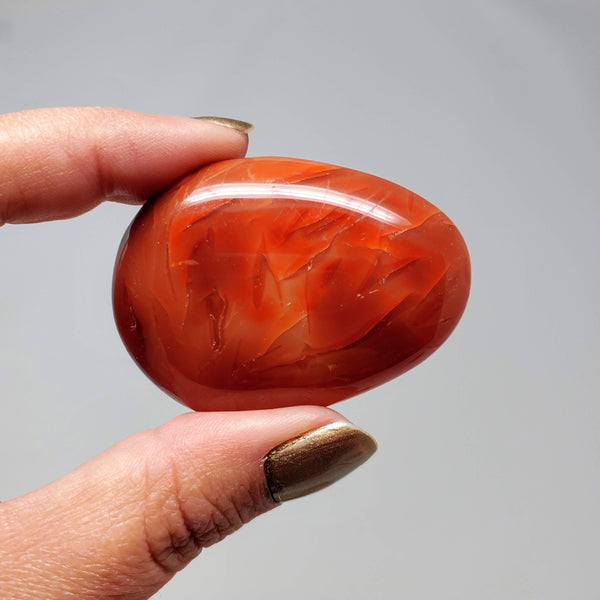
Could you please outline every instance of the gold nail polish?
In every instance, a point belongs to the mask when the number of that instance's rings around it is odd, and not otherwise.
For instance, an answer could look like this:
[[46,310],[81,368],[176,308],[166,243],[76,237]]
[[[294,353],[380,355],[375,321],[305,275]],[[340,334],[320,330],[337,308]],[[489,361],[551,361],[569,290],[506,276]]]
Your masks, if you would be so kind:
[[247,122],[239,120],[219,117],[211,116],[204,116],[200,117],[192,117],[198,120],[202,120],[214,123],[215,124],[227,127],[247,134],[252,130],[254,126]]
[[367,434],[349,423],[336,422],[306,433],[275,447],[264,459],[264,469],[269,489],[275,502],[281,502],[306,495],[324,488],[342,478],[370,458],[377,449],[376,442]]

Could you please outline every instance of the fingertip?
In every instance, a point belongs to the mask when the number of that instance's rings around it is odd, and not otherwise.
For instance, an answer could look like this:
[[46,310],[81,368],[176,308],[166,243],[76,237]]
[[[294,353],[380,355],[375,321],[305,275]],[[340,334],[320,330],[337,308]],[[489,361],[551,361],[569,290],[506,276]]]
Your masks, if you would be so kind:
[[[157,430],[171,440],[167,445],[171,447],[182,445],[190,445],[193,449],[201,448],[205,449],[208,442],[212,448],[218,448],[221,455],[231,449],[233,455],[243,459],[247,464],[255,464],[277,445],[304,432],[336,422],[350,423],[347,419],[333,409],[317,405],[303,405],[281,408],[239,411],[205,412],[188,412],[174,418],[159,426]],[[240,454],[237,449],[244,447],[244,454]]]
[[247,132],[213,121],[177,116],[154,115],[115,108],[93,107],[39,109],[6,115],[0,117],[0,153],[4,157],[0,169],[0,222],[22,223],[73,217],[92,208],[105,199],[130,203],[137,203],[159,193],[187,174],[211,162],[245,156],[248,144]]
[[[0,536],[13,549],[0,574],[0,587],[9,580],[16,597],[29,589],[47,589],[49,597],[86,597],[92,589],[97,597],[148,598],[204,548],[217,542],[253,518],[286,501],[324,488],[362,464],[375,450],[375,444],[368,435],[349,424],[339,413],[321,406],[300,406],[268,410],[213,413],[188,413],[174,419],[155,430],[145,431],[126,439],[44,489],[4,505],[9,515]],[[25,555],[29,558],[25,566],[18,557]]]

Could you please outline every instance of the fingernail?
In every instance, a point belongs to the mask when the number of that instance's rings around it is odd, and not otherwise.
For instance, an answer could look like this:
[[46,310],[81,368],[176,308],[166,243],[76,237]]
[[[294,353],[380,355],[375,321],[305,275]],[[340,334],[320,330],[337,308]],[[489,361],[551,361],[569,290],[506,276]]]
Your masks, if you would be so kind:
[[284,443],[270,451],[264,461],[264,469],[269,489],[275,502],[282,502],[309,494],[324,488],[337,481],[355,469],[371,457],[377,449],[376,442],[368,434],[348,423],[338,422],[308,432]]
[[202,116],[200,117],[193,117],[194,119],[207,121],[239,131],[243,133],[248,133],[252,130],[254,126],[247,122],[239,120],[219,117],[209,116]]

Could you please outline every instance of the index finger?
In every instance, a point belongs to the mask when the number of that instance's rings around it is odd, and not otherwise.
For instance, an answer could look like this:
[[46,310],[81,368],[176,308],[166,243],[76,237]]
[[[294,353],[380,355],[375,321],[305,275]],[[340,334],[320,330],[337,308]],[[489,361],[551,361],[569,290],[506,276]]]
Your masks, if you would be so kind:
[[172,116],[159,116],[112,108],[52,108],[0,115],[0,223],[27,223],[68,218],[86,212],[105,199],[135,204],[158,193],[189,172],[205,164],[219,160],[244,156],[247,148],[247,135],[241,131],[209,121]]

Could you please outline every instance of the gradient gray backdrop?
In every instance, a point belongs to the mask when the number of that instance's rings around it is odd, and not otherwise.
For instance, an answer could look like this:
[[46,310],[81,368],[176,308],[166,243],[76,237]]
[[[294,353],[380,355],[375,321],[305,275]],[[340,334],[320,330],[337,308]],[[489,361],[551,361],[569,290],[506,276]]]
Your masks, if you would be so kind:
[[[429,360],[400,379],[335,407],[378,439],[381,448],[370,463],[334,487],[263,516],[203,555],[156,596],[166,600],[291,598],[340,599],[559,600],[600,598],[600,444],[598,206],[598,161],[600,154],[600,5],[597,0],[207,1],[0,1],[0,112],[59,105],[109,105],[156,113],[227,115],[255,122],[248,155],[288,155],[320,160],[371,172],[409,187],[443,209],[463,231],[472,256],[474,287],[464,318],[450,340]],[[0,395],[0,498],[6,499],[41,486],[134,431],[158,425],[185,409],[156,390],[131,361],[115,332],[110,303],[111,271],[119,240],[136,209],[107,204],[74,221],[0,229]]]

